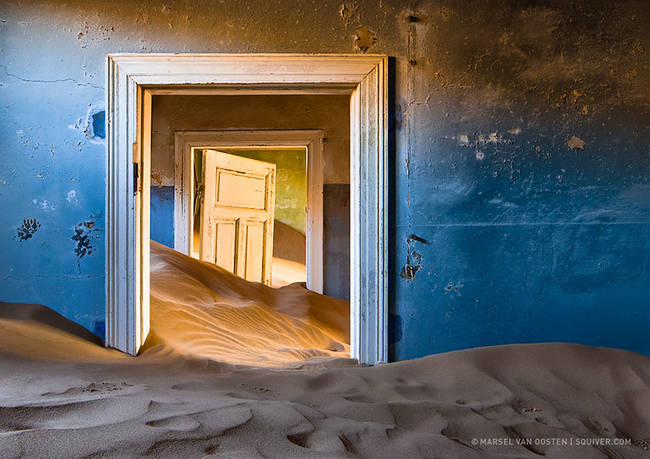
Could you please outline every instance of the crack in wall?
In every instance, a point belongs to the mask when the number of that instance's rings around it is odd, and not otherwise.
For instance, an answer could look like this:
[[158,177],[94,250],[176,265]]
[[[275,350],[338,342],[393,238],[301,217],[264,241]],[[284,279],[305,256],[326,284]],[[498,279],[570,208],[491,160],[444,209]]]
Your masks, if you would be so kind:
[[7,65],[0,65],[0,66],[4,71],[5,75],[27,83],[37,83],[48,84],[53,83],[72,82],[79,86],[85,86],[104,90],[104,87],[102,87],[85,82],[80,82],[72,78],[56,79],[52,80],[32,79],[27,79],[11,73],[7,71]]

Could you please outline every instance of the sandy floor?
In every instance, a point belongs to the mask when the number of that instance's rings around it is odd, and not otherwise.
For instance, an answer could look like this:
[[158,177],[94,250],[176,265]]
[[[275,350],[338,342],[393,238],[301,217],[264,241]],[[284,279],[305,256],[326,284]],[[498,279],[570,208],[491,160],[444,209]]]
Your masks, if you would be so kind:
[[[345,303],[312,294],[293,286],[276,290],[234,280],[208,266],[156,247],[152,262],[157,293],[152,300],[152,338],[140,358],[132,358],[97,345],[86,331],[42,306],[0,304],[0,457],[158,456],[171,457],[370,457],[374,458],[471,457],[647,457],[650,434],[650,358],[624,351],[558,343],[493,347],[437,355],[410,361],[364,368],[345,358],[347,331],[341,326]],[[169,278],[184,270],[187,277],[170,286]],[[267,367],[236,366],[223,361],[242,361]],[[632,439],[628,446],[613,445],[615,438]],[[594,446],[575,445],[596,438],[602,444]]]

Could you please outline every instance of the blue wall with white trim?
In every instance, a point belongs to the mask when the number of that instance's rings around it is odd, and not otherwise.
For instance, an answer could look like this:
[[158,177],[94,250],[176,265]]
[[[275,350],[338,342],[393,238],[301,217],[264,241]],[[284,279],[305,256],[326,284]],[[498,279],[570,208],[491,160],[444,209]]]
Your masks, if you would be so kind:
[[100,121],[104,107],[104,60],[108,52],[213,52],[384,53],[391,56],[390,324],[391,358],[402,359],[468,347],[517,342],[564,341],[624,348],[650,354],[647,325],[650,321],[650,104],[649,49],[650,9],[638,1],[518,1],[420,2],[334,2],[306,0],[287,2],[167,2],[139,0],[92,3],[73,0],[63,3],[51,1],[10,1],[0,4],[0,248],[0,300],[43,303],[100,334],[104,311],[104,223],[105,137]]

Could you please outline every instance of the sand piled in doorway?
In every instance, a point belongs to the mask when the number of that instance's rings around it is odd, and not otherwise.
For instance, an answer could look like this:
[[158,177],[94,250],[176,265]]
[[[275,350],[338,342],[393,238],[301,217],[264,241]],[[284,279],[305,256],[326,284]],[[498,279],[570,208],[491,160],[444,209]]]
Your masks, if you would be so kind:
[[[41,305],[0,304],[0,457],[220,457],[224,458],[363,457],[381,458],[570,457],[647,457],[650,434],[650,358],[626,351],[558,343],[501,346],[455,352],[369,368],[358,366],[353,360],[336,357],[346,352],[347,332],[341,324],[345,305],[292,287],[275,291],[224,276],[218,270],[159,247],[153,247],[152,339],[140,357],[135,358],[101,347],[84,329]],[[250,367],[227,363],[235,358],[267,365]],[[262,324],[273,327],[271,331],[258,331]],[[285,361],[292,368],[278,368]]]
[[225,362],[251,365],[282,366],[314,357],[349,357],[349,303],[314,293],[297,284],[275,289],[258,283],[248,282],[212,264],[199,261],[152,241],[151,246],[151,334],[147,348],[162,344],[183,354]]

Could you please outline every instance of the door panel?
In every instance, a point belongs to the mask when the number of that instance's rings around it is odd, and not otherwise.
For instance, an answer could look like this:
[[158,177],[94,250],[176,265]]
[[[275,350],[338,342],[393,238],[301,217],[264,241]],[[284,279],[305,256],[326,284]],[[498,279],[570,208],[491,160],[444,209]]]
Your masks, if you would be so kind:
[[248,223],[246,227],[246,244],[245,275],[244,277],[249,280],[253,280],[263,282],[264,243],[264,230],[267,223]]
[[236,259],[237,255],[237,228],[238,224],[237,220],[217,220],[215,223],[216,240],[215,245],[215,264],[235,274]]
[[262,282],[270,286],[273,242],[274,196],[275,188],[275,164],[245,158],[212,150],[204,150],[202,159],[203,169],[204,199],[201,211],[200,242],[200,258],[220,266],[250,281]]
[[258,177],[232,171],[223,170],[219,170],[217,179],[218,183],[216,200],[218,204],[239,207],[261,209],[265,209],[266,181],[264,176]]

